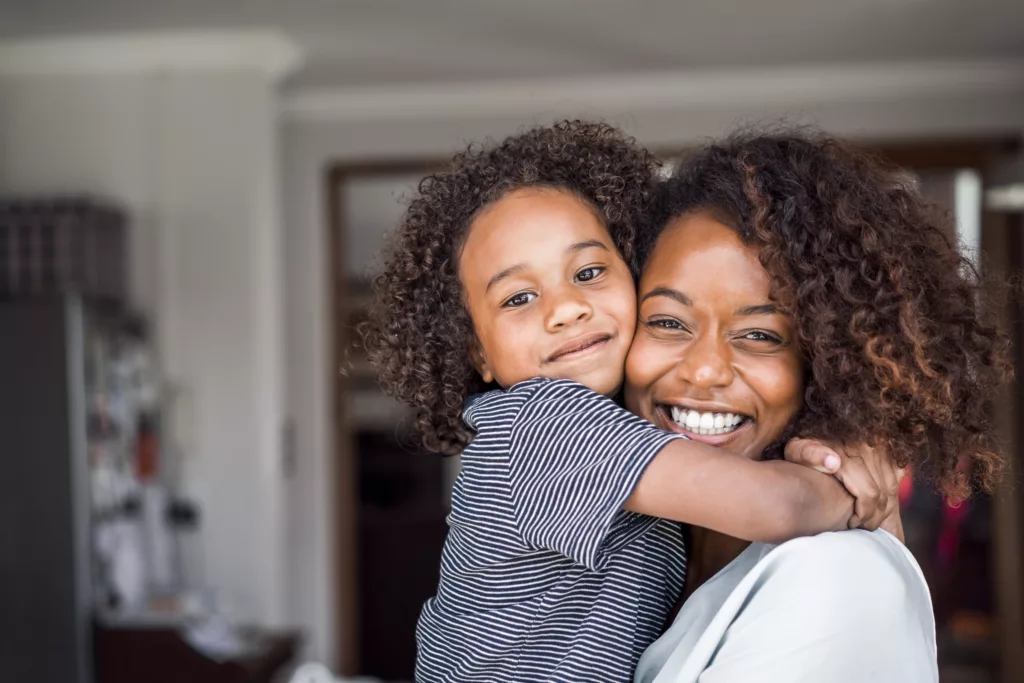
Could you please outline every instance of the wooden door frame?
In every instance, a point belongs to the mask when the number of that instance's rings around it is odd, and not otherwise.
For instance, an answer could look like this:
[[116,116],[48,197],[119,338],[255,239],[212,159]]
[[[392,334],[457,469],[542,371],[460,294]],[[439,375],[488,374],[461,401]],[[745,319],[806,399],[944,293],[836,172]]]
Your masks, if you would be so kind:
[[328,260],[327,296],[331,339],[328,347],[330,355],[328,366],[334,373],[331,414],[334,420],[333,474],[334,496],[334,522],[333,579],[336,583],[334,608],[335,614],[338,675],[355,676],[359,674],[359,621],[357,485],[356,481],[352,424],[348,412],[349,379],[343,369],[352,340],[348,326],[347,295],[350,275],[345,263],[344,246],[349,227],[345,221],[344,191],[347,183],[356,178],[369,178],[426,173],[444,163],[432,159],[387,161],[345,162],[330,165],[324,176],[324,194],[326,201]]
[[[1006,472],[993,500],[993,562],[996,585],[996,612],[999,618],[999,645],[1001,657],[1000,682],[1005,683],[1024,681],[1024,539],[1024,501],[1019,490],[1024,472],[1024,461],[1021,451],[1024,446],[1024,398],[1019,378],[993,399],[996,425],[1003,438],[1003,445],[1009,457]],[[1024,270],[1024,216],[1017,214],[989,214],[987,221],[983,221],[983,235],[987,224],[998,224],[999,230],[989,229],[997,243],[983,254],[993,273],[1014,273],[1018,275]],[[1006,303],[1005,317],[1014,340],[1013,362],[1019,373],[1024,363],[1024,302],[1016,296]]]
[[[335,616],[339,674],[343,676],[359,675],[359,633],[358,626],[359,602],[356,555],[358,547],[356,510],[357,494],[355,477],[351,426],[346,408],[348,381],[343,373],[335,372],[332,414],[334,418],[334,476],[335,520],[334,579],[336,583]],[[344,264],[343,247],[348,228],[345,224],[343,198],[345,184],[352,179],[393,175],[425,174],[444,165],[446,159],[426,158],[382,161],[341,162],[330,165],[324,175],[327,223],[328,265],[328,310],[331,316],[330,368],[337,370],[342,367],[351,339],[345,324],[347,319],[345,303],[349,274]],[[1024,680],[1024,610],[1021,606],[1022,521],[1018,518],[1021,507],[1020,495],[1009,479],[996,497],[995,516],[999,541],[996,545],[997,597],[1010,603],[1000,605],[1003,682]],[[993,162],[1021,148],[1020,138],[999,137],[952,140],[894,142],[854,141],[898,165],[919,170],[974,168],[982,171]],[[1024,444],[1017,435],[1007,433],[1009,455],[1019,454],[1018,444]],[[1018,417],[1024,405],[1018,396],[1021,387],[1015,385],[1012,391],[1014,412]],[[662,149],[655,152],[661,159],[677,156],[680,152]],[[1013,415],[1000,418],[1009,432]],[[1016,463],[1015,476],[1021,476],[1020,463]],[[1010,605],[1018,605],[1017,611],[1010,611]]]

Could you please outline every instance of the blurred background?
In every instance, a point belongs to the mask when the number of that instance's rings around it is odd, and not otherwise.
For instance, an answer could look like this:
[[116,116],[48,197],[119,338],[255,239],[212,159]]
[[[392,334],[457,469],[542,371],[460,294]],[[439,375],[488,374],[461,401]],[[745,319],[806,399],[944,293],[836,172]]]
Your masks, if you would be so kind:
[[[561,0],[477,1],[179,0],[157,4],[120,0],[0,0],[0,463],[0,680],[51,683],[286,681],[300,662],[320,662],[338,676],[411,681],[414,625],[422,601],[434,591],[450,486],[459,464],[417,453],[405,413],[381,395],[368,368],[351,348],[350,329],[363,313],[374,256],[416,180],[466,144],[565,117],[596,118],[621,126],[667,159],[707,138],[762,119],[813,124],[877,150],[916,175],[923,190],[956,213],[959,238],[987,275],[1010,278],[1024,267],[1024,4],[1018,0],[670,1]],[[1016,385],[990,402],[1015,468],[998,495],[955,508],[910,479],[901,492],[908,543],[926,573],[935,603],[943,681],[1024,681],[1024,517],[1020,487],[1024,405]],[[1016,339],[1022,333],[1019,301],[1009,301],[1005,310]],[[322,672],[306,669],[304,681],[331,680]]]

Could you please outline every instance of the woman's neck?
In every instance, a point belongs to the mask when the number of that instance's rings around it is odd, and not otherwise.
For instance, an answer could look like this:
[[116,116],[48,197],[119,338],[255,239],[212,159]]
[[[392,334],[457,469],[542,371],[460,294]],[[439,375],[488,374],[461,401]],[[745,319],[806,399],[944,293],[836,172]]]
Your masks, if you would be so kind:
[[750,542],[732,537],[700,527],[691,527],[689,533],[688,564],[682,600],[686,599],[699,587],[731,562],[749,546]]

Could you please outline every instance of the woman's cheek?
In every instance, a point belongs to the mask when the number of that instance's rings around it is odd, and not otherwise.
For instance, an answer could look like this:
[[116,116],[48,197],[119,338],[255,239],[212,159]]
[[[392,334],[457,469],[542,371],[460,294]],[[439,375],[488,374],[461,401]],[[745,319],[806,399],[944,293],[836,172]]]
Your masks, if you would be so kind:
[[644,339],[645,334],[642,327],[638,327],[626,358],[625,369],[625,378],[627,387],[639,389],[645,384],[646,374],[646,360],[649,356]]
[[624,390],[627,407],[634,412],[641,413],[643,408],[640,404],[640,396],[647,387],[648,381],[644,360],[646,356],[645,347],[642,337],[644,333],[642,329],[638,329],[626,358],[625,367],[625,383]]
[[772,363],[748,370],[746,374],[748,382],[766,405],[774,412],[778,412],[786,424],[798,412],[802,403],[803,389],[799,363],[784,358]]
[[653,409],[653,405],[647,405],[655,385],[663,378],[672,373],[676,361],[670,348],[653,340],[641,323],[638,326],[635,338],[626,359],[625,376],[625,395],[630,409],[650,419],[649,412]]

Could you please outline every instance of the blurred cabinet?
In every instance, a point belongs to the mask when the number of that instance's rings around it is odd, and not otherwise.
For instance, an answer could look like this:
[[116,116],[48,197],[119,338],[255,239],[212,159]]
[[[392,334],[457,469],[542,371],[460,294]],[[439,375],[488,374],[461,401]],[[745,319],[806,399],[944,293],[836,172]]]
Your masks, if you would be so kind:
[[5,681],[39,681],[67,683],[87,683],[92,680],[90,633],[92,599],[87,456],[85,366],[84,336],[87,318],[82,300],[71,295],[30,301],[0,302],[0,452],[3,468],[0,480],[0,676]]
[[95,663],[98,683],[277,683],[287,664],[293,660],[298,650],[299,634],[285,632],[279,633],[252,631],[244,634],[251,648],[244,656],[224,661],[216,661],[205,656],[189,645],[178,628],[152,627],[117,627],[97,625],[94,634]]

